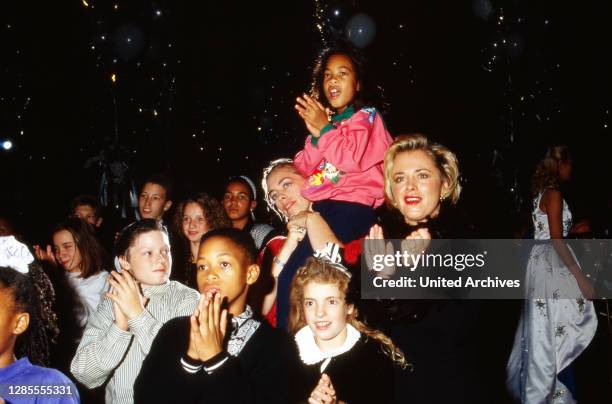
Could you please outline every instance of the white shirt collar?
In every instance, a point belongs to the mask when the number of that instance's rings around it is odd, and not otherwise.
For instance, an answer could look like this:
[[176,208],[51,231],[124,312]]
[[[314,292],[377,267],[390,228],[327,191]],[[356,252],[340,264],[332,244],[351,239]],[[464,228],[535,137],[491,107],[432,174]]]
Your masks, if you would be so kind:
[[361,336],[361,333],[351,325],[347,323],[347,336],[344,342],[340,347],[328,352],[323,352],[318,346],[315,341],[314,334],[308,325],[305,326],[296,333],[294,338],[298,346],[300,357],[303,363],[310,365],[315,364],[347,352],[357,343]]

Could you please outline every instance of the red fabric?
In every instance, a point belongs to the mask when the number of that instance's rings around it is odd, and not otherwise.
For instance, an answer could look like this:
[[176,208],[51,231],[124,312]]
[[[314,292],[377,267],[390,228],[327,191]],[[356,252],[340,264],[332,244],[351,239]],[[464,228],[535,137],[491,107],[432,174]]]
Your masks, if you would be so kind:
[[358,261],[362,252],[362,244],[363,238],[354,240],[344,245],[344,262],[350,265],[355,265]]
[[[268,241],[268,242],[264,248],[260,252],[257,259],[257,262],[262,268],[263,264],[263,260],[265,253],[269,250],[272,255],[275,256],[279,253],[287,237],[281,236],[277,236]],[[272,327],[276,328],[276,300],[269,312],[265,316],[265,318],[269,323]]]

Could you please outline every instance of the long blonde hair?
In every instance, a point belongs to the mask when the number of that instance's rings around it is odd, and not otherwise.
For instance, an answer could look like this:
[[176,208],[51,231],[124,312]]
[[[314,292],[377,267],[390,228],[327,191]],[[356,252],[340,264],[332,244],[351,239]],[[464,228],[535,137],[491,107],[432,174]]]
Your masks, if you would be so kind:
[[549,147],[544,158],[538,162],[535,172],[532,178],[532,192],[533,196],[536,196],[545,189],[551,187],[555,188],[559,186],[560,181],[559,174],[559,164],[571,160],[571,155],[568,147],[564,145],[554,145]]
[[[347,304],[353,304],[348,296],[350,278],[327,261],[311,257],[307,260],[305,265],[299,269],[293,279],[290,289],[290,299],[289,330],[293,335],[307,324],[303,307],[304,293],[304,288],[309,282],[313,282],[337,285],[339,290],[343,293]],[[403,353],[393,342],[389,337],[379,330],[372,329],[358,319],[358,311],[355,306],[352,313],[348,315],[347,322],[360,332],[368,337],[378,341],[383,352],[392,359],[394,363],[404,368],[408,366],[408,364]]]

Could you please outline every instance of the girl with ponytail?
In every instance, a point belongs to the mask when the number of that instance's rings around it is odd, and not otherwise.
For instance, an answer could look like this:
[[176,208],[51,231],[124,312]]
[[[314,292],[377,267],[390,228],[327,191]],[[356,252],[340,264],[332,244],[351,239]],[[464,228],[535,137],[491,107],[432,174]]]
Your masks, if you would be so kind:
[[326,258],[310,258],[296,274],[291,285],[290,298],[291,306],[289,322],[290,332],[295,335],[300,358],[292,380],[295,385],[290,390],[294,395],[293,402],[326,403],[386,403],[393,401],[393,366],[407,367],[403,352],[383,332],[370,328],[358,319],[358,311],[355,305],[357,297],[350,284],[351,274],[340,264]]

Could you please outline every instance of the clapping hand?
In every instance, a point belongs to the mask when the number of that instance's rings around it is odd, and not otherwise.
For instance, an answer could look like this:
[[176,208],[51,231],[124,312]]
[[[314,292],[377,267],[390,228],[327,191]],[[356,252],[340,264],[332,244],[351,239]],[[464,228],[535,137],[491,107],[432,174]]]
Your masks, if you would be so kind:
[[35,257],[40,261],[45,261],[55,266],[57,263],[52,247],[49,245],[47,245],[45,250],[41,249],[42,248],[38,245],[34,245],[33,248]]
[[113,307],[117,316],[117,309],[121,311],[128,320],[136,317],[144,311],[145,299],[140,289],[140,286],[128,271],[122,271],[121,273],[113,271],[108,279],[110,284],[112,287],[112,293],[105,293],[106,297],[112,300],[117,307]]
[[384,239],[384,234],[382,229],[379,225],[375,225],[370,228],[369,234],[365,236],[366,241],[364,243],[364,251],[367,265],[369,269],[376,270],[377,275],[386,278],[390,278],[396,271],[395,265],[385,265],[380,271],[374,269],[375,263],[375,256],[382,256],[389,255],[393,256],[395,254],[393,245],[391,242]]
[[307,128],[313,137],[319,137],[321,129],[329,122],[330,111],[325,108],[320,102],[304,94],[303,97],[299,97],[296,99],[297,103],[295,107],[298,113],[305,123]]
[[318,384],[312,392],[308,400],[308,404],[335,404],[338,402],[336,397],[336,393],[331,382],[331,380],[327,374],[323,373],[320,378]]
[[427,228],[419,228],[408,235],[401,243],[402,251],[414,256],[421,254],[426,250],[431,242],[431,235]]
[[204,362],[219,354],[223,349],[223,344],[227,327],[228,314],[227,309],[221,309],[222,303],[221,295],[219,293],[213,294],[210,292],[202,296],[194,313],[190,318],[190,337],[188,350],[187,354],[190,358]]

